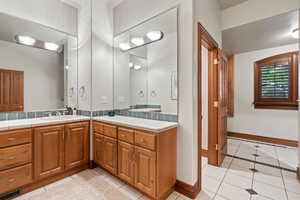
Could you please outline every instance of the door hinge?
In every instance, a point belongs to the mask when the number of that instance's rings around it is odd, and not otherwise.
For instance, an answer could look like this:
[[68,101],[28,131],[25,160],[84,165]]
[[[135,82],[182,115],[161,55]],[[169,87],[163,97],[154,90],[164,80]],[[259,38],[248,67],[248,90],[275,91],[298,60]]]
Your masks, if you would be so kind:
[[217,144],[216,143],[215,147],[218,152],[219,149],[219,145]]
[[213,103],[213,107],[218,108],[219,106],[219,102],[218,101],[214,101]]
[[214,63],[215,65],[219,64],[219,60],[218,59],[214,59]]

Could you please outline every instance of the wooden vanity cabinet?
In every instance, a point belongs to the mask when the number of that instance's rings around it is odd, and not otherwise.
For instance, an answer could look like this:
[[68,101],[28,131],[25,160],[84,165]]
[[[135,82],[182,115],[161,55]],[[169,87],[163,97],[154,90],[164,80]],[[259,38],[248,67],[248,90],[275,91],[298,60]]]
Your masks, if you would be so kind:
[[43,127],[34,129],[35,147],[34,158],[35,156],[34,169],[35,179],[41,179],[64,171],[64,125],[59,126]]
[[113,174],[116,175],[117,173],[117,140],[109,137],[103,136],[103,150],[104,148],[103,155],[103,167]]
[[35,153],[35,179],[42,179],[65,171],[72,168],[85,164],[89,163],[89,131],[89,122],[79,122],[77,123],[72,123],[64,125],[54,126],[48,126],[34,129],[35,144],[36,148]]
[[89,123],[85,122],[87,123],[77,123],[69,124],[65,125],[65,169],[68,169],[76,167],[89,162],[89,145],[88,147],[89,141],[88,143],[89,137]]
[[[176,180],[176,137],[177,129],[175,128],[160,132],[152,132],[134,129],[126,127],[113,125],[96,121],[93,122],[94,142],[94,160],[97,164],[106,169],[124,181],[130,184],[153,199],[164,199],[173,191]],[[110,128],[109,134],[105,133],[105,126]],[[117,146],[117,154],[115,151]],[[117,162],[117,166],[113,165]],[[116,130],[116,134],[113,130]],[[107,137],[109,135],[112,137]]]
[[135,178],[135,173],[134,168],[135,170],[134,163],[135,165],[134,160],[133,156],[134,156],[135,149],[134,145],[126,143],[126,142],[119,141],[118,144],[118,176],[125,181],[133,185],[134,185],[135,181],[134,176]]

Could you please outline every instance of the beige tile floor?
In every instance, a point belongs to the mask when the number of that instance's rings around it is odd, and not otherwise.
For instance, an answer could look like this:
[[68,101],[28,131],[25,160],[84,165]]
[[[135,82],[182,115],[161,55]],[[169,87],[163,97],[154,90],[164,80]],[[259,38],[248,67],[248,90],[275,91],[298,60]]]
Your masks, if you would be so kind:
[[[296,174],[282,170],[261,165],[250,162],[228,157],[225,160],[221,167],[215,167],[207,164],[207,159],[203,157],[202,168],[202,190],[196,199],[199,200],[300,200],[300,185],[296,178]],[[15,199],[17,200],[144,200],[149,199],[136,190],[99,168],[92,170],[87,170],[24,195]],[[188,200],[188,198],[174,191],[168,198],[168,200]],[[254,189],[259,195],[250,195],[245,189]],[[256,174],[248,169],[253,167],[259,171]]]

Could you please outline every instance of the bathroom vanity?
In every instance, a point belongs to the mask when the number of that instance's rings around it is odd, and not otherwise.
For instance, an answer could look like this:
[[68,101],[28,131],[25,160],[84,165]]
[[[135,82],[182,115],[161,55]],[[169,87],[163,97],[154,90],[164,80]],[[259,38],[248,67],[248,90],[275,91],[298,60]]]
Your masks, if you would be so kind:
[[103,117],[95,117],[93,120],[93,157],[96,164],[105,169],[122,180],[131,185],[140,191],[155,199],[165,199],[173,191],[176,180],[176,149],[177,127],[177,123],[158,121],[120,116],[110,117],[105,116]]
[[59,117],[6,121],[0,122],[0,195],[9,192],[24,193],[40,187],[80,171],[88,168],[89,158],[89,118],[80,116],[57,116]]

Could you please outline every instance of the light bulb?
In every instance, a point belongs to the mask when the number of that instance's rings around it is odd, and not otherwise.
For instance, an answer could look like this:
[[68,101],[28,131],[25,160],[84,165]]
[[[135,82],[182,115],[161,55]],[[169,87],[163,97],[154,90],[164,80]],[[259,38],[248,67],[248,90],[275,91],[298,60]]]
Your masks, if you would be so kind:
[[135,44],[137,46],[141,46],[145,44],[144,38],[140,37],[135,37],[131,39],[131,43]]
[[124,51],[126,51],[130,49],[132,47],[127,43],[120,43],[119,46],[120,49]]
[[152,31],[150,32],[149,33],[148,31],[147,36],[150,40],[154,41],[158,40],[162,38],[163,34],[161,31]]
[[49,42],[45,42],[44,46],[46,50],[47,49],[53,51],[57,51],[59,49],[59,45],[54,43]]
[[36,42],[37,41],[33,38],[29,36],[17,35],[16,38],[17,42],[18,42],[25,45],[33,46]]
[[130,69],[131,68],[135,65],[131,62],[129,64]]
[[139,65],[135,65],[134,68],[135,70],[139,70],[143,67]]

